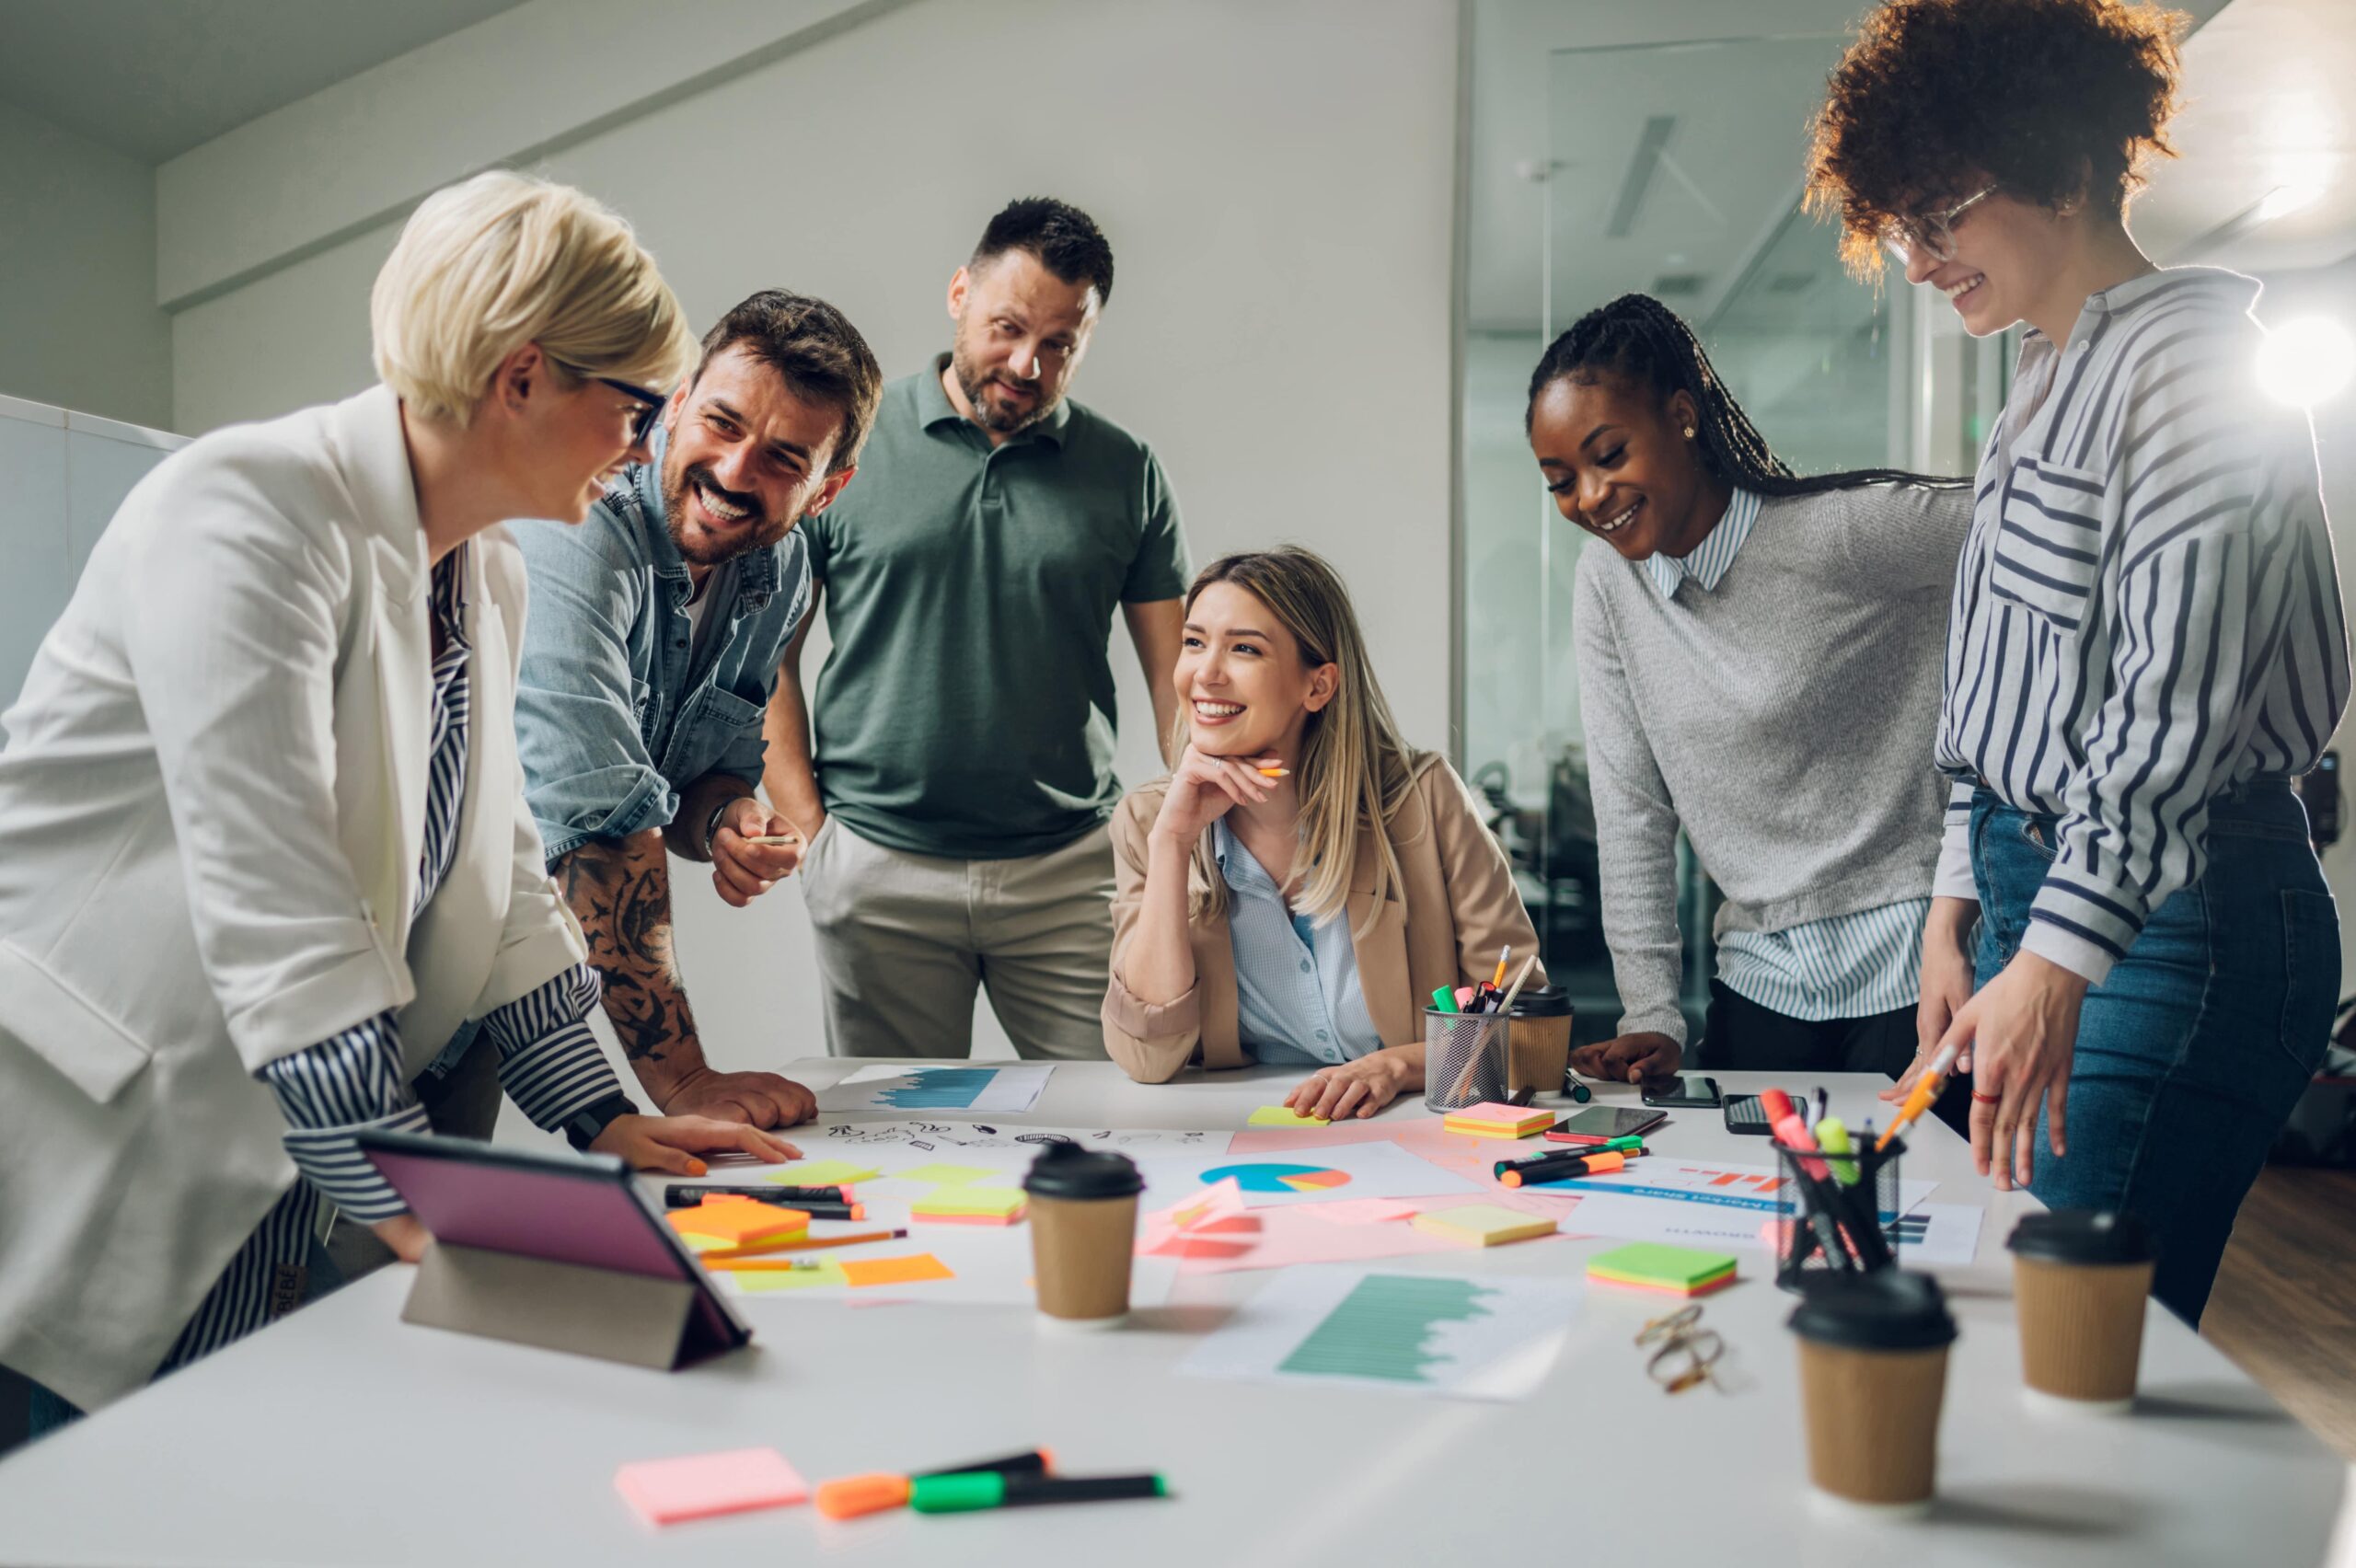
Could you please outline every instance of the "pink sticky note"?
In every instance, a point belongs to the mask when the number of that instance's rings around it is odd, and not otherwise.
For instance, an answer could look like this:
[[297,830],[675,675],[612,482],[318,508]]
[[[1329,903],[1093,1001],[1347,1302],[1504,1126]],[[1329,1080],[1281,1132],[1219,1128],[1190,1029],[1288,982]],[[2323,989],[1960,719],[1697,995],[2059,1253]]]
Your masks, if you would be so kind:
[[615,1485],[626,1501],[650,1524],[663,1525],[728,1513],[798,1504],[807,1499],[807,1486],[791,1465],[775,1449],[756,1447],[623,1465],[616,1473]]

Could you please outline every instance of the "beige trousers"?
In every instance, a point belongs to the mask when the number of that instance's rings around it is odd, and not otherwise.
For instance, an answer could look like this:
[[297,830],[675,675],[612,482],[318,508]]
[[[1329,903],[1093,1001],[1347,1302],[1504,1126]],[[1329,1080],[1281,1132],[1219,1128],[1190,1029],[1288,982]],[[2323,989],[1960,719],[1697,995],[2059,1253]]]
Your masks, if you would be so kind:
[[909,854],[869,843],[830,815],[811,846],[798,874],[816,942],[831,1055],[962,1058],[970,1055],[976,988],[986,987],[995,1014],[1020,1055],[1030,1059],[1104,1059],[1101,1012],[1109,974],[1114,865],[1107,829],[1101,827],[1055,852],[1010,859],[952,859]]

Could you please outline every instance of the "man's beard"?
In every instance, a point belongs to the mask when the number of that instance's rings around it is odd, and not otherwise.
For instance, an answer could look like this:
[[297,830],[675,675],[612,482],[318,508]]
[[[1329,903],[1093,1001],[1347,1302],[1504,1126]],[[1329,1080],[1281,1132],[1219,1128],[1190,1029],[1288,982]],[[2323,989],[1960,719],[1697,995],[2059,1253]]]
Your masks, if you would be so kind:
[[[728,490],[717,484],[707,464],[690,465],[676,477],[666,477],[663,493],[667,527],[680,555],[694,566],[713,567],[750,552],[776,545],[791,528],[795,519],[791,516],[780,521],[766,516],[759,497]],[[699,480],[715,493],[722,502],[755,514],[726,538],[691,545],[686,532],[690,490]]]
[[[1043,381],[1027,384],[1035,399],[1028,409],[1018,412],[1004,411],[995,407],[986,397],[987,384],[1000,377],[973,363],[962,340],[953,344],[952,370],[977,424],[1001,436],[1016,433],[1041,421],[1054,409],[1059,398],[1048,395]],[[1007,386],[1023,385],[1008,381]]]

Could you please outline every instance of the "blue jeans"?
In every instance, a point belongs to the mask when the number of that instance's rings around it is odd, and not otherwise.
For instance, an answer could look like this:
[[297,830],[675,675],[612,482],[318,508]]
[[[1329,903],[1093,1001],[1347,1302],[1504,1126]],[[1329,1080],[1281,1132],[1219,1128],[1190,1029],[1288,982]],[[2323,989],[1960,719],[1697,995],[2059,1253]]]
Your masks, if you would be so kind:
[[[2136,1214],[2153,1229],[2160,1252],[2152,1294],[2197,1327],[2241,1201],[2326,1051],[2340,981],[2339,918],[2313,850],[2304,806],[2281,778],[2260,778],[2220,795],[2209,807],[2206,873],[2154,908],[2130,951],[2084,999],[2067,1098],[2068,1157],[2052,1158],[2040,1123],[2031,1193],[2050,1206],[2112,1208]],[[2056,818],[2014,810],[1982,789],[1973,800],[1969,842],[1981,907],[1975,984],[1985,986],[2019,950],[2031,904],[2053,861]]]

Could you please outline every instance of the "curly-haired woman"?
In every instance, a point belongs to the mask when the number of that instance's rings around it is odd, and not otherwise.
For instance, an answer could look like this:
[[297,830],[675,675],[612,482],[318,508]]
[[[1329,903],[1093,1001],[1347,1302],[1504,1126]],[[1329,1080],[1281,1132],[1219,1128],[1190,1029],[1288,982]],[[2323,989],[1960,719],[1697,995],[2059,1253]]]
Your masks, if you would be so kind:
[[2240,1202],[2325,1047],[2339,976],[2339,921],[2289,779],[2313,767],[2343,710],[2350,683],[2346,635],[2308,422],[2254,396],[2257,283],[2223,270],[2154,268],[2129,234],[2124,212],[2148,156],[2167,152],[2181,17],[2119,0],[1895,0],[1870,16],[1831,79],[1812,156],[1811,196],[1842,217],[1848,257],[1868,273],[1895,252],[1911,282],[1937,287],[1975,336],[2028,324],[2013,389],[1978,472],[1975,514],[1951,605],[1937,762],[1955,779],[1932,939],[1957,942],[1977,918],[1976,990],[1946,1035],[1971,1054],[1973,1150],[2000,1188],[2022,1182],[2050,1205],[2119,1207],[2146,1220],[2161,1246],[2154,1295],[2197,1322]]

